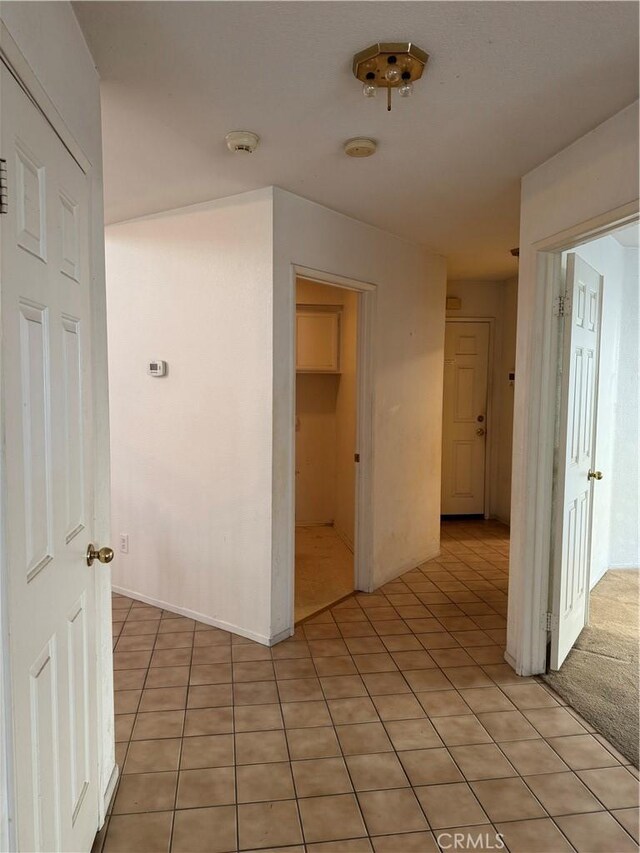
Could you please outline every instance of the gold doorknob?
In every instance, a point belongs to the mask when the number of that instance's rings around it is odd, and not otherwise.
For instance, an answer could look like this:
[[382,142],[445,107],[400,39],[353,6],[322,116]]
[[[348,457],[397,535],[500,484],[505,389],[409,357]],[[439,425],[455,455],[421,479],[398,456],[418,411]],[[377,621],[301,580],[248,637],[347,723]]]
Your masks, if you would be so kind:
[[485,430],[482,428],[478,428],[476,431],[476,435],[479,436],[484,436],[485,434]]
[[104,564],[111,562],[114,555],[113,549],[109,547],[103,547],[97,550],[91,542],[88,546],[86,554],[86,561],[88,566],[92,566],[95,559]]
[[603,479],[603,474],[601,471],[597,471],[589,470],[588,475],[588,480],[599,480]]

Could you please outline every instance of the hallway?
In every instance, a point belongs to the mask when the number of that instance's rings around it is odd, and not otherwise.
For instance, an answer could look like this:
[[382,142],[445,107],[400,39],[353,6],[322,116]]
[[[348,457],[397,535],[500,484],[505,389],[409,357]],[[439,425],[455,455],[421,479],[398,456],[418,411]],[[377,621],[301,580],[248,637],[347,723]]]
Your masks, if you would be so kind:
[[113,599],[117,760],[122,774],[107,824],[93,846],[96,853],[157,851],[222,853],[280,848],[292,853],[371,851],[378,853],[425,853],[453,847],[453,832],[469,833],[469,849],[490,849],[500,832],[509,851],[636,851],[638,782],[622,757],[535,678],[518,678],[503,660],[508,576],[508,530],[495,522],[444,522],[441,555],[370,595],[357,594],[299,626],[294,637],[270,648],[115,594]]

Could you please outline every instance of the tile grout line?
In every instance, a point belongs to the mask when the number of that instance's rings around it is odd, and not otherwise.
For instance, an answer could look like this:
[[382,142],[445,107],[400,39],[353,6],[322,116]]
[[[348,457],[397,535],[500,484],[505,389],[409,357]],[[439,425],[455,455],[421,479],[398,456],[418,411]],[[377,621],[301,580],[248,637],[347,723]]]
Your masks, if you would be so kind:
[[[461,775],[464,783],[478,805],[482,810],[488,820],[487,827],[491,827],[495,831],[496,828],[493,821],[485,813],[484,809],[478,799],[472,786],[472,782],[467,779],[460,766],[452,754],[451,749],[455,748],[455,744],[447,745],[444,741],[435,725],[435,720],[452,716],[461,716],[456,714],[437,714],[433,716],[427,710],[418,697],[424,693],[429,693],[435,691],[422,691],[416,692],[411,683],[407,683],[406,672],[419,672],[424,670],[418,669],[401,669],[402,664],[397,662],[394,655],[401,654],[405,651],[402,647],[390,650],[385,641],[388,638],[399,636],[415,639],[421,648],[414,651],[424,651],[427,656],[435,666],[429,667],[423,671],[431,671],[440,672],[448,681],[445,669],[453,670],[458,669],[463,665],[445,667],[441,664],[429,653],[438,649],[430,649],[425,646],[419,636],[431,633],[444,633],[450,636],[452,641],[455,645],[447,647],[441,647],[444,651],[447,648],[464,650],[471,657],[473,648],[481,648],[480,645],[473,646],[463,645],[462,641],[464,637],[454,636],[455,633],[462,634],[466,631],[482,631],[488,639],[485,644],[495,645],[497,649],[504,643],[503,639],[496,639],[496,636],[501,636],[498,631],[504,631],[504,627],[500,629],[482,628],[475,619],[480,616],[481,621],[487,621],[489,613],[471,614],[465,612],[464,605],[473,606],[474,601],[464,600],[460,601],[460,592],[466,592],[473,595],[479,606],[481,604],[498,617],[504,621],[504,614],[493,605],[504,605],[505,593],[501,587],[492,582],[494,580],[498,581],[502,579],[508,580],[508,571],[497,567],[495,569],[503,578],[498,577],[488,578],[484,577],[483,572],[491,575],[493,573],[491,569],[491,559],[504,560],[509,558],[498,551],[493,555],[485,553],[456,553],[447,549],[448,537],[443,535],[443,546],[442,551],[449,555],[454,559],[440,563],[436,560],[432,562],[428,561],[432,568],[430,573],[423,571],[420,567],[416,567],[408,572],[404,573],[404,575],[385,584],[378,590],[374,594],[385,598],[387,602],[383,607],[386,609],[395,611],[396,615],[390,619],[376,620],[379,626],[386,621],[390,621],[396,619],[402,624],[399,626],[408,632],[403,634],[397,634],[390,632],[387,634],[380,634],[372,618],[375,620],[375,615],[376,607],[365,608],[358,600],[352,607],[345,608],[333,605],[324,612],[328,612],[330,617],[328,622],[323,621],[319,622],[314,621],[319,614],[315,614],[309,618],[309,621],[297,626],[297,631],[301,630],[302,634],[305,635],[305,628],[317,625],[331,625],[338,635],[335,639],[340,641],[346,649],[344,656],[349,658],[354,669],[360,684],[366,693],[362,698],[366,698],[374,710],[376,721],[370,721],[381,725],[381,728],[390,744],[391,749],[379,754],[393,755],[401,769],[409,785],[394,788],[372,789],[381,791],[390,790],[411,790],[416,801],[421,811],[424,815],[427,826],[427,831],[435,832],[432,828],[421,802],[418,799],[416,793],[416,787],[408,777],[400,756],[402,752],[406,752],[408,750],[398,750],[392,740],[388,730],[387,723],[394,722],[403,722],[403,720],[385,720],[381,718],[381,713],[376,704],[375,700],[384,696],[404,696],[411,697],[422,708],[423,716],[408,719],[426,720],[432,728],[440,743],[440,747],[415,747],[418,749],[429,749],[440,748],[444,749]],[[283,735],[287,751],[289,770],[294,788],[294,795],[299,823],[303,837],[306,838],[300,808],[298,792],[293,773],[294,762],[302,759],[292,759],[289,745],[288,734],[289,728],[296,728],[295,724],[289,727],[285,725],[283,707],[283,705],[297,703],[302,704],[308,701],[314,701],[307,698],[307,697],[291,699],[289,703],[282,701],[282,695],[280,691],[280,683],[292,680],[298,680],[298,677],[290,678],[277,678],[276,674],[275,663],[278,660],[305,660],[308,658],[311,662],[323,697],[322,702],[327,711],[331,723],[331,727],[337,742],[341,760],[346,771],[352,789],[351,793],[357,805],[360,817],[363,821],[367,836],[371,844],[376,836],[371,836],[362,812],[358,795],[347,759],[342,742],[338,735],[337,726],[362,725],[358,723],[336,723],[334,715],[329,704],[332,700],[328,698],[322,683],[322,678],[327,678],[340,677],[335,675],[321,676],[316,661],[320,658],[324,658],[324,655],[313,655],[313,647],[308,644],[333,639],[329,637],[323,637],[320,631],[320,636],[316,638],[301,639],[305,644],[308,655],[301,657],[295,655],[291,658],[283,657],[273,658],[273,652],[270,657],[273,681],[278,699],[278,704]],[[471,622],[475,624],[476,628],[447,629],[446,625],[430,610],[429,606],[420,597],[420,595],[426,595],[430,593],[415,592],[414,590],[405,579],[407,575],[413,575],[412,579],[417,577],[416,572],[420,572],[427,582],[438,588],[438,594],[449,601],[448,605],[441,604],[447,607],[456,608],[465,617]],[[496,671],[495,666],[503,666],[503,663],[497,664],[481,664],[473,657],[474,663],[467,666],[474,666],[479,671],[481,671],[488,680],[487,687],[493,687],[497,689],[500,695],[506,698],[510,703],[513,710],[504,713],[516,713],[530,725],[537,736],[532,742],[541,742],[551,748],[560,761],[564,761],[563,757],[554,746],[548,742],[548,737],[570,737],[570,735],[543,735],[538,727],[529,720],[525,712],[528,710],[538,710],[535,707],[531,709],[514,704],[509,695],[504,688],[522,682],[514,677],[513,681],[510,679],[505,681],[500,670]],[[236,707],[241,707],[236,705],[235,696],[234,685],[243,683],[242,681],[236,682],[235,679],[234,664],[240,662],[233,659],[233,651],[234,647],[241,647],[245,645],[250,645],[243,642],[233,643],[233,635],[230,635],[228,645],[232,659],[231,662],[231,680],[229,683],[232,693],[231,700],[231,706],[233,722],[233,733],[234,755],[233,759],[236,807],[236,842],[239,850],[240,839],[239,838],[239,810],[237,783],[237,756],[235,750],[236,742]],[[364,676],[369,675],[383,675],[391,672],[399,674],[409,692],[400,694],[390,693],[371,693]],[[191,675],[193,664],[196,631],[194,622],[192,633],[191,642],[191,655],[188,674],[187,676],[186,697],[184,701],[182,732],[178,761],[178,768],[176,788],[176,793],[174,799],[174,808],[172,814],[172,821],[171,834],[173,834],[173,822],[175,818],[175,813],[177,805],[177,795],[182,757],[182,751],[184,744],[186,725],[186,716],[191,688]],[[359,670],[357,658],[360,654],[379,654],[381,653],[385,655],[393,662],[395,669],[367,672]],[[134,716],[134,722],[130,732],[127,744],[127,751],[130,744],[137,724],[138,716],[141,712],[140,707],[151,668],[162,669],[162,666],[156,667],[151,666],[159,635],[164,611],[160,611],[161,615],[155,635],[154,640],[154,644],[149,656],[149,660],[146,669],[142,687],[138,698],[137,709]],[[442,689],[455,695],[465,702],[465,706],[469,709],[469,713],[464,712],[462,716],[468,716],[474,718],[483,729],[482,722],[480,718],[484,713],[492,713],[492,711],[483,711],[477,712],[468,706],[461,693],[462,690],[484,689],[482,685],[473,685],[469,687],[451,682],[446,687],[443,685]],[[402,604],[394,605],[389,597],[396,595],[411,595],[420,603],[419,605],[425,612],[424,616],[409,615],[403,616],[403,608],[415,607],[417,609],[418,605]],[[377,651],[373,652],[361,651],[352,652],[348,644],[349,639],[356,640],[360,638],[365,639],[376,639],[384,649],[384,652]],[[589,814],[613,814],[610,810],[606,808],[586,783],[581,780],[576,771],[571,766],[567,766],[567,770],[551,772],[567,772],[580,781],[580,782],[594,799],[597,803],[601,805],[602,809],[595,812],[586,812]],[[422,618],[434,618],[440,629],[436,632],[421,632],[407,623]],[[357,609],[361,612],[364,618],[361,620],[351,620],[337,621],[334,614],[330,611],[335,607],[337,611]],[[374,633],[372,634],[343,633],[344,626],[357,624],[359,622],[369,625]],[[465,566],[469,571],[474,573],[479,578],[483,578],[477,582],[482,584],[480,588],[475,590],[468,585],[469,577],[462,579],[457,576],[464,570],[460,566]],[[507,754],[503,751],[502,744],[522,740],[522,738],[517,738],[512,741],[497,741],[492,733],[487,731],[486,734],[490,739],[489,743],[498,748],[500,754],[504,756],[506,761],[511,764]],[[520,779],[525,783],[525,787],[532,797],[540,806],[544,814],[548,815],[547,811],[527,782],[525,777],[519,772],[512,768],[516,772],[516,776],[506,778],[513,779]],[[119,641],[121,639],[123,630],[135,606],[133,603],[128,606],[126,618],[121,625],[114,646],[114,653],[116,653]],[[605,743],[602,743],[598,740],[599,745],[608,752],[616,763],[613,767],[625,767],[607,747]],[[596,732],[590,731],[582,725],[581,720],[577,719],[576,722],[583,730],[582,734],[586,735],[596,740]],[[476,569],[468,565],[467,560],[476,563],[483,562],[489,564],[481,569]],[[451,582],[462,588],[445,590],[440,587],[438,583],[448,586]],[[561,834],[564,839],[565,836],[553,816],[549,816],[548,818]],[[544,691],[545,687],[538,679],[531,679],[524,683],[541,686]],[[612,815],[616,823],[629,838],[631,837],[624,826]],[[441,613],[446,621],[456,618],[455,614]],[[397,584],[399,587],[398,591],[390,591],[388,587]],[[558,704],[557,708],[564,709],[570,713],[570,707]],[[325,726],[320,725],[318,726],[302,726],[306,729],[315,728],[324,728]],[[445,576],[434,581],[431,576],[434,574]],[[548,774],[542,773],[531,773],[527,776],[543,776]],[[447,569],[447,565],[453,563],[457,564],[455,569]],[[454,782],[448,783],[432,783],[438,785],[455,784]],[[492,591],[502,594],[497,599]],[[338,796],[335,794],[324,794],[318,796]],[[356,698],[358,697],[334,697],[334,699],[345,698]],[[487,601],[483,596],[488,594],[491,596]],[[508,823],[513,822],[513,819],[509,821],[500,821],[500,823]],[[340,657],[343,655],[329,655],[328,657]],[[401,829],[398,834],[404,834],[407,832]],[[356,598],[362,593],[357,593],[352,597]],[[103,846],[106,842],[106,834],[103,840]],[[564,817],[566,815],[557,815],[556,818]],[[264,702],[254,703],[248,704],[264,704]],[[446,576],[450,577],[451,581],[446,580]],[[163,666],[174,666],[171,664],[166,664]],[[305,844],[314,842],[303,841]],[[488,633],[488,631],[493,631],[493,635]],[[252,662],[250,658],[245,662]],[[270,680],[264,683],[272,683]],[[599,769],[590,767],[587,769]],[[494,679],[499,677],[498,682]],[[359,754],[370,754],[368,753],[356,753]],[[422,567],[428,564],[421,564]],[[546,710],[544,707],[539,710]],[[403,586],[405,591],[401,591]],[[338,606],[342,603],[338,601]],[[357,646],[357,642],[352,645]],[[149,740],[154,740],[154,738],[149,738]],[[257,764],[264,762],[254,762]],[[482,779],[478,781],[488,781]],[[520,819],[515,819],[516,823]],[[303,679],[308,676],[302,676]],[[366,836],[357,836],[363,838]],[[575,736],[582,736],[578,734]],[[567,813],[571,815],[574,813]]]

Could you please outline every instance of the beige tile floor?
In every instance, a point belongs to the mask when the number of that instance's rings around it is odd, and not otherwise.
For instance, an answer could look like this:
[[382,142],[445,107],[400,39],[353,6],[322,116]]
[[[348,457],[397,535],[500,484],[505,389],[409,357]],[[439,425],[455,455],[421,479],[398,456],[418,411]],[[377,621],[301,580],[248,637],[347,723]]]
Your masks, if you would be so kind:
[[354,591],[354,561],[353,554],[332,526],[297,526],[295,540],[295,617],[297,622],[338,601]]
[[537,680],[518,678],[504,662],[508,535],[497,523],[445,523],[441,555],[370,595],[358,594],[302,624],[291,639],[269,649],[229,633],[114,595],[114,651],[117,757],[122,773],[106,826],[96,840],[95,851],[172,851],[178,853],[245,851],[418,853],[468,849],[595,853],[638,851],[638,775],[606,742]]

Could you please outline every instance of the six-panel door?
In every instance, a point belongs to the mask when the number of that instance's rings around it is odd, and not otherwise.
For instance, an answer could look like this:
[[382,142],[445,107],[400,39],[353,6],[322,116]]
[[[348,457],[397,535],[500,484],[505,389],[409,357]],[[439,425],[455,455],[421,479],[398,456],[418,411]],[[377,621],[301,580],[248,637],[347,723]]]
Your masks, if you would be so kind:
[[489,340],[489,324],[485,322],[447,322],[445,336],[442,459],[442,485],[441,514],[482,514],[484,510],[485,476],[485,456],[487,425],[487,399]]
[[97,707],[94,577],[97,568],[88,568],[84,556],[93,532],[93,452],[91,386],[91,338],[89,181],[45,119],[2,64],[2,156],[7,160],[8,213],[2,217],[2,345],[6,489],[6,540],[8,560],[10,659],[18,849],[32,851],[89,850],[98,824]]
[[566,313],[564,327],[557,485],[558,526],[555,538],[552,611],[554,615],[550,665],[553,670],[559,668],[585,625],[588,607],[591,542],[593,480],[589,479],[589,473],[595,466],[595,428],[597,408],[597,386],[603,277],[577,254],[571,253],[567,256]]

